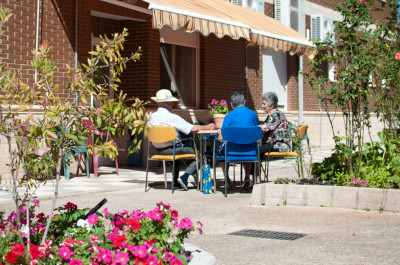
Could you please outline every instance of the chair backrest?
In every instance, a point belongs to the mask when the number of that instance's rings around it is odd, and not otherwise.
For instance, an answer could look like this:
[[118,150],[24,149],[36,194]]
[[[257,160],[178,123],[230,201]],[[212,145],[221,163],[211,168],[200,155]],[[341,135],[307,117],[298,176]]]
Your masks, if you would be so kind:
[[244,155],[248,156],[257,155],[257,143],[262,137],[262,131],[261,127],[257,126],[253,126],[249,127],[229,127],[223,128],[221,132],[224,140],[228,141],[227,148],[227,155],[239,155],[243,156]]
[[307,132],[308,126],[309,125],[303,125],[299,126],[296,130],[296,138],[300,140],[303,140]]
[[166,142],[171,141],[177,138],[176,132],[175,128],[174,128],[170,126],[150,126],[148,127],[147,136],[148,140],[153,143],[162,143]]

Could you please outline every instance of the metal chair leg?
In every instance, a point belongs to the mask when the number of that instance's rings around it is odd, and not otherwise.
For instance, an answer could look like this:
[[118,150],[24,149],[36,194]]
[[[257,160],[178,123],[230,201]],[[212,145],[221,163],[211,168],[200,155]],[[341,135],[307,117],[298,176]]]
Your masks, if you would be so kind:
[[167,190],[167,180],[166,165],[166,161],[165,160],[161,161],[163,162],[163,167],[164,177],[165,187]]
[[149,161],[147,158],[146,173],[145,188],[145,192],[147,192],[148,178],[149,163]]

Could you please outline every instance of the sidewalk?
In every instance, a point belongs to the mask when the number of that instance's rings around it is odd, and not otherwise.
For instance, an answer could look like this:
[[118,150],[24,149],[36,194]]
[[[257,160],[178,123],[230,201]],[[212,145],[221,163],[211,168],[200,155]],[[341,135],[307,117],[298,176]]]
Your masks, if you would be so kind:
[[[145,167],[135,168],[119,168],[119,177],[116,173],[115,168],[111,167],[99,167],[100,178],[94,178],[92,173],[91,178],[81,175],[73,177],[73,173],[70,180],[61,179],[59,187],[59,197],[102,192],[127,190],[139,188],[144,190],[145,178]],[[291,162],[281,159],[270,161],[269,180],[272,181],[280,177],[282,178],[287,177],[293,179],[298,178],[297,173]],[[162,167],[150,168],[149,177],[149,185],[157,185],[157,188],[164,188],[164,177]],[[49,181],[44,186],[40,187],[36,193],[37,197],[41,199],[49,199],[53,196],[55,183],[54,181]],[[330,151],[321,151],[313,154],[313,162],[321,161],[325,157],[330,154]],[[4,190],[0,190],[0,202],[12,200],[11,193]],[[235,166],[235,173],[237,185],[239,185],[240,175],[240,166]],[[223,181],[223,174],[221,168],[217,167],[217,181]],[[167,167],[167,180],[171,182],[171,169]],[[231,166],[230,176],[233,180],[233,172]],[[6,186],[4,182],[2,187]]]
[[[219,265],[266,264],[398,264],[400,236],[400,213],[369,211],[362,211],[332,208],[283,206],[263,207],[250,206],[251,193],[230,193],[226,199],[220,190],[215,194],[205,195],[192,188],[188,191],[178,190],[173,194],[164,188],[162,168],[155,168],[156,172],[151,174],[149,178],[152,187],[148,192],[144,192],[145,171],[138,169],[120,169],[120,176],[116,176],[113,168],[102,167],[99,179],[76,177],[68,181],[62,180],[57,206],[62,205],[70,201],[77,204],[79,208],[92,207],[105,198],[109,201],[100,210],[107,208],[112,212],[137,209],[151,210],[155,208],[157,202],[163,201],[179,212],[179,218],[190,217],[194,222],[201,221],[204,226],[204,233],[201,237],[192,234],[186,242],[195,245],[214,255]],[[47,212],[51,205],[51,182],[37,192],[41,201],[40,210]],[[293,166],[283,161],[276,160],[271,165],[271,179],[280,170],[297,176]],[[0,210],[13,211],[12,199],[6,192],[0,191]],[[222,181],[222,172],[218,172],[218,178]]]

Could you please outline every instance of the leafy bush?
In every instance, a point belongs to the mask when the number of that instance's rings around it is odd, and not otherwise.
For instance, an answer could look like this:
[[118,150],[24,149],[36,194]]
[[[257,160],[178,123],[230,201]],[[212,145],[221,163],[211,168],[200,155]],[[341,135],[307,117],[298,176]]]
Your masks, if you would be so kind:
[[[82,219],[87,209],[78,209],[76,205],[69,202],[63,206],[57,208],[50,229],[51,238],[43,244],[39,243],[46,226],[46,216],[42,213],[34,215],[34,211],[40,202],[36,200],[30,211],[29,218],[25,218],[26,208],[21,205],[20,212],[22,228],[18,228],[17,221],[17,214],[13,211],[5,221],[1,214],[0,239],[0,263],[7,264],[113,264],[187,264],[190,260],[190,253],[185,252],[182,246],[184,239],[188,237],[189,233],[196,230],[202,233],[202,224],[198,221],[196,225],[188,218],[179,219],[177,211],[171,209],[169,204],[158,203],[156,208],[147,212],[139,210],[128,211],[112,214],[105,208],[103,214],[98,213],[89,216],[86,220]],[[19,229],[25,239],[29,231],[31,240],[27,246],[21,245],[17,234]],[[31,223],[30,230],[25,229],[27,223]],[[105,223],[109,224],[107,229]]]
[[[389,134],[381,132],[377,134],[381,137],[379,142],[369,143],[364,144],[363,151],[358,151],[353,153],[353,168],[360,166],[359,175],[356,179],[360,181],[367,181],[369,186],[375,188],[400,188],[400,139],[389,137],[391,135]],[[350,153],[349,149],[340,148],[338,144],[333,153],[330,157],[324,159],[322,163],[314,163],[312,167],[312,174],[318,179],[328,181],[336,185],[353,186],[355,184],[351,177],[346,172],[346,160]]]

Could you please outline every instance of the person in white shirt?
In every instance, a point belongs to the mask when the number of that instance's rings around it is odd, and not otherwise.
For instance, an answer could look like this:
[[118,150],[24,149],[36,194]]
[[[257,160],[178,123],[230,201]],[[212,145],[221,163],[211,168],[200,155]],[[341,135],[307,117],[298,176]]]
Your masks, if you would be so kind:
[[[211,123],[206,125],[198,125],[190,124],[178,115],[172,113],[173,105],[179,100],[173,96],[170,90],[162,89],[157,92],[156,97],[151,98],[158,104],[158,108],[156,112],[152,113],[147,123],[148,126],[170,126],[175,128],[178,140],[176,144],[175,154],[181,154],[194,153],[193,147],[187,146],[181,142],[180,132],[187,135],[191,132],[196,132],[202,130],[211,130],[215,129],[215,124]],[[178,178],[180,162],[178,159],[175,163],[175,172],[173,172],[173,185],[178,182],[183,190],[188,190],[188,178],[191,174],[194,178],[197,186],[197,181],[196,162],[194,161],[187,167],[184,174]],[[173,155],[173,141],[172,141],[160,144],[153,144],[156,150],[160,154],[169,155]]]

